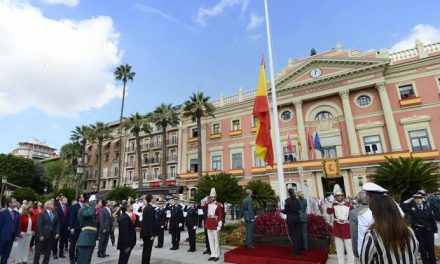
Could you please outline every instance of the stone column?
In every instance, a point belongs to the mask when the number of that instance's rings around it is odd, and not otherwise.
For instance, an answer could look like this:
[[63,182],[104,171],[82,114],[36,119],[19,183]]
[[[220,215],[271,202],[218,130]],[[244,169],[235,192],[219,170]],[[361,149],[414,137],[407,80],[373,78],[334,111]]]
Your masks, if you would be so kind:
[[303,160],[307,160],[309,159],[308,154],[308,149],[306,137],[304,121],[303,114],[302,105],[302,101],[300,100],[295,100],[294,102],[296,114],[297,126],[298,135],[302,145],[302,149],[301,158]]
[[400,139],[397,130],[393,114],[389,99],[387,92],[386,87],[384,83],[378,83],[377,82],[376,87],[379,93],[380,98],[385,119],[387,131],[388,133],[392,151],[401,151],[402,149],[400,142]]
[[351,155],[360,155],[359,148],[356,133],[354,122],[349,99],[349,90],[347,89],[343,89],[345,90],[340,91],[340,96],[342,100],[344,115],[347,130]]

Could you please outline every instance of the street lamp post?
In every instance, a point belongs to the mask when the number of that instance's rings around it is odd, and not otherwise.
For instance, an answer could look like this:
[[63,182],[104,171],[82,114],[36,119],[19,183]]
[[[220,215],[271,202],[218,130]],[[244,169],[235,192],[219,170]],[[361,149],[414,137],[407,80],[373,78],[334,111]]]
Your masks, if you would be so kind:
[[47,191],[47,187],[45,185],[44,190],[44,195],[46,195]]
[[75,192],[75,198],[78,197],[79,193],[79,189],[81,184],[81,178],[83,174],[84,170],[84,165],[82,157],[78,157],[77,160],[77,178]]

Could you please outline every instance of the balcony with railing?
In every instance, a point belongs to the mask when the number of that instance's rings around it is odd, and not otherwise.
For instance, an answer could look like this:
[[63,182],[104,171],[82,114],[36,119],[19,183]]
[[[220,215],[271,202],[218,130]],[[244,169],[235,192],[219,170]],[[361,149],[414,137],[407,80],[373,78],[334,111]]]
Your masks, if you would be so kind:
[[171,138],[173,139],[168,139],[167,141],[167,145],[178,145],[178,139],[176,138]]
[[150,146],[149,145],[151,144],[145,143],[147,144],[142,144],[141,147],[142,152],[144,150],[148,150]]
[[134,167],[135,163],[134,161],[132,162],[128,161],[130,162],[125,162],[125,166],[128,168],[129,167]]
[[136,150],[136,146],[130,146],[126,147],[126,152],[134,152]]
[[150,143],[150,147],[151,149],[156,148],[160,148],[162,147],[162,143],[163,142],[160,141],[156,142]]
[[161,162],[161,158],[159,157],[155,157],[157,158],[151,158],[150,161],[151,164],[159,164]]
[[168,174],[167,180],[168,179],[176,179],[177,175],[177,173],[175,172],[171,172],[169,173]]
[[178,155],[171,155],[167,157],[167,162],[177,162],[178,157],[176,156]]

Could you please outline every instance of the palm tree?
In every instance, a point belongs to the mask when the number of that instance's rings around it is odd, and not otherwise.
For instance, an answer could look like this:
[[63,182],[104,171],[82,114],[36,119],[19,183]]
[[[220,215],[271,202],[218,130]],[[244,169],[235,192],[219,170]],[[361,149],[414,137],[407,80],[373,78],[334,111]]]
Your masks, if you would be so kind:
[[200,180],[202,177],[202,151],[201,128],[201,118],[210,116],[214,117],[215,108],[213,104],[209,102],[210,96],[204,96],[203,92],[196,92],[198,93],[193,93],[189,100],[184,103],[183,110],[183,117],[191,117],[192,121],[196,121],[197,125],[198,150],[198,179]]
[[162,128],[162,158],[161,162],[162,180],[162,185],[165,186],[167,177],[167,132],[166,130],[168,125],[177,125],[179,121],[179,117],[177,111],[169,104],[165,104],[163,103],[155,109],[150,118],[151,121]]
[[124,105],[125,99],[126,83],[129,81],[133,81],[133,79],[136,73],[131,71],[131,66],[128,64],[124,64],[126,65],[121,65],[115,69],[114,74],[116,80],[118,80],[122,81],[123,85],[123,89],[122,100],[120,117],[119,128],[119,165],[118,163],[119,169],[118,182],[120,185],[121,181],[121,175],[122,175],[121,171],[122,165],[121,167],[122,157],[121,159],[122,151],[122,124]]
[[[71,134],[70,139],[74,142],[78,144],[80,144],[80,151],[79,155],[81,156],[83,164],[84,162],[85,164],[85,151],[87,142],[89,139],[90,135],[90,127],[88,126],[82,125],[81,127],[77,126],[76,126],[74,130],[71,131]],[[78,176],[75,191],[75,197],[78,197],[79,191],[79,186],[81,186],[81,181],[80,176]]]
[[148,122],[145,117],[140,114],[136,112],[135,114],[134,114],[122,123],[122,125],[125,130],[130,132],[134,137],[135,135],[136,148],[136,152],[137,164],[136,166],[138,173],[137,175],[139,183],[139,189],[143,186],[141,173],[142,169],[141,156],[140,135],[139,137],[141,131],[145,132],[147,134],[151,132],[151,127],[150,127]]
[[421,159],[412,157],[408,159],[401,157],[394,159],[386,157],[386,162],[380,164],[376,171],[371,176],[374,182],[389,190],[389,193],[398,201],[403,201],[410,197],[414,193],[422,189],[429,192],[438,191],[439,185],[439,181],[438,164],[433,162],[425,162]]
[[265,208],[267,204],[276,204],[277,202],[277,198],[275,192],[272,188],[270,184],[263,182],[260,180],[251,180],[246,184],[245,189],[249,189],[252,190],[253,202],[254,204],[256,209],[263,209]]
[[69,179],[73,179],[76,173],[77,161],[78,156],[79,158],[80,152],[80,144],[76,142],[72,142],[74,143],[69,143],[62,146],[60,150],[60,155],[62,159],[63,167],[63,179],[69,183]]
[[90,126],[90,137],[91,141],[96,142],[97,142],[98,154],[98,168],[97,191],[99,191],[100,187],[101,174],[102,158],[102,145],[104,140],[107,140],[112,138],[111,136],[112,130],[108,125],[102,122],[96,122],[95,124],[91,125]]

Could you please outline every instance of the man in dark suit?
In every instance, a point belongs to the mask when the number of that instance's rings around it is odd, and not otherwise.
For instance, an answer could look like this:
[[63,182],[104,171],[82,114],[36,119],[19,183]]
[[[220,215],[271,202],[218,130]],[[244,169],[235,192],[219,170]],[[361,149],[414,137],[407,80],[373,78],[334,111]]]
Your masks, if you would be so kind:
[[11,198],[7,200],[8,208],[1,211],[0,214],[0,251],[1,259],[0,264],[7,264],[8,260],[13,244],[13,243],[19,234],[19,228],[20,218],[19,213],[15,210],[18,204],[15,198]]
[[[60,226],[59,248],[59,257],[61,258],[65,258],[64,253],[64,249],[67,248],[69,235],[69,211],[67,207],[68,199],[64,196],[60,198],[58,207],[56,207],[56,211],[59,218]],[[55,241],[53,249],[53,253],[54,259],[58,259],[58,245],[57,241]]]
[[198,214],[197,209],[195,206],[195,201],[191,198],[189,202],[189,204],[186,209],[187,215],[185,223],[187,227],[188,232],[188,236],[190,248],[189,248],[188,252],[195,252],[196,250],[196,237],[195,237],[198,224]]
[[117,249],[120,250],[119,261],[118,259],[118,264],[127,264],[132,250],[136,243],[136,234],[135,225],[128,213],[128,211],[132,210],[131,206],[128,202],[124,202],[121,207],[121,214],[119,220],[119,233],[117,245]]
[[151,253],[152,247],[156,233],[155,227],[156,223],[155,211],[151,203],[153,197],[149,193],[146,197],[147,204],[143,211],[141,227],[141,236],[144,242],[142,256],[142,264],[150,264]]
[[103,258],[108,256],[110,256],[106,254],[106,249],[108,244],[110,233],[113,228],[113,219],[110,207],[107,205],[107,201],[103,199],[102,203],[102,207],[99,213],[99,223],[100,223],[98,231],[99,233],[98,256],[98,257]]
[[69,258],[71,264],[74,264],[77,258],[78,253],[77,255],[76,245],[79,235],[81,231],[81,226],[78,218],[78,214],[79,210],[83,207],[84,201],[84,197],[83,195],[79,195],[78,200],[77,198],[78,203],[74,205],[72,205],[69,209],[69,219],[70,237]]
[[247,248],[252,250],[253,248],[254,250],[253,237],[254,230],[255,216],[255,211],[252,198],[252,190],[248,189],[246,191],[247,195],[248,194],[246,198],[243,199],[242,205],[241,209],[242,215],[246,224],[246,238]]
[[49,264],[50,252],[53,247],[55,242],[59,237],[60,224],[58,215],[55,210],[54,200],[50,200],[45,203],[45,210],[39,214],[37,219],[36,234],[37,243],[36,246],[34,260],[34,264],[39,264],[39,260],[42,253],[44,255],[43,264]]

